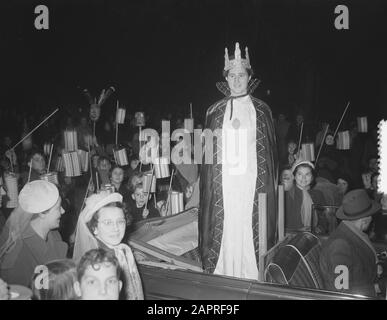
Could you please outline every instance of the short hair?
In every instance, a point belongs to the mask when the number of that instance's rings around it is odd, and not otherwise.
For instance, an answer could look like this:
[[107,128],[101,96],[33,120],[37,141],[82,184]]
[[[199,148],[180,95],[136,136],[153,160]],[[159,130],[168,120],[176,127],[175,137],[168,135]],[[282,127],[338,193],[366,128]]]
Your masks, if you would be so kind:
[[112,175],[112,172],[116,169],[118,168],[122,170],[124,173],[124,169],[119,165],[115,164],[110,168],[109,173],[109,177],[113,176]]
[[137,183],[133,185],[131,191],[130,189],[132,195],[133,194],[134,194],[137,189],[143,189],[144,191],[144,185],[141,181],[140,183]]
[[97,227],[99,218],[99,214],[102,209],[105,208],[112,207],[116,207],[122,209],[125,216],[125,212],[123,204],[120,202],[112,202],[102,207],[97,211],[94,213],[90,221],[86,223],[87,226],[92,234],[94,234],[93,233]]
[[128,188],[131,193],[134,193],[135,191],[136,185],[139,183],[135,181],[138,180],[138,179],[142,181],[142,177],[145,175],[141,172],[134,174],[129,178],[128,183]]
[[108,157],[104,156],[99,156],[97,163],[99,165],[102,163],[100,162],[107,161],[108,161],[110,165],[111,163]]
[[[254,76],[254,72],[252,68],[245,68],[248,75],[248,76],[252,77]],[[225,78],[227,78],[228,74],[230,70],[223,70],[222,72],[222,76]]]
[[116,272],[117,278],[120,278],[121,270],[117,259],[114,252],[108,251],[100,248],[98,249],[93,249],[86,252],[82,257],[78,265],[77,270],[77,278],[80,283],[84,275],[86,270],[90,265],[94,270],[98,271],[102,264],[112,264],[116,268]]
[[74,290],[74,284],[77,280],[77,273],[76,266],[75,262],[69,259],[64,259],[62,260],[58,260],[52,261],[46,264],[48,271],[48,289],[43,289],[45,288],[38,289],[35,284],[36,278],[41,274],[35,274],[33,278],[31,287],[33,292],[32,300],[74,300],[78,298]]
[[348,188],[347,192],[353,190],[354,188],[354,182],[352,178],[348,173],[340,171],[336,176],[336,182],[340,179],[344,181],[348,184]]
[[286,170],[290,170],[291,172],[292,166],[290,164],[286,164],[282,166],[280,170],[280,174],[282,175],[282,173]]
[[39,155],[43,157],[43,159],[45,159],[43,151],[42,151],[38,149],[33,149],[29,152],[28,153],[27,157],[28,161],[31,161],[34,155],[38,154]]

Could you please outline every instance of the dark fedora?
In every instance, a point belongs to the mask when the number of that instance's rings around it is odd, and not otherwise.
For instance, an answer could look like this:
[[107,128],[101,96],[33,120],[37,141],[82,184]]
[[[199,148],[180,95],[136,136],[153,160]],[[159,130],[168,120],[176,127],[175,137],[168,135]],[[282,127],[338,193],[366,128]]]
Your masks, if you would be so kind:
[[374,201],[370,199],[367,193],[364,189],[357,189],[349,192],[344,196],[342,206],[338,209],[336,213],[336,217],[342,220],[356,220],[365,217],[373,215],[381,209],[381,205]]

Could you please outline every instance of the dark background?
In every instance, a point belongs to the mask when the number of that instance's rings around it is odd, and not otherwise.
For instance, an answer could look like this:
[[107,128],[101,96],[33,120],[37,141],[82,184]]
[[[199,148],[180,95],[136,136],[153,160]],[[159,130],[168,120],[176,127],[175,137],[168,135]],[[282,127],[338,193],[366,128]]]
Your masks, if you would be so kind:
[[[87,102],[81,93],[81,88],[87,88],[95,95],[112,84],[118,91],[104,107],[105,111],[113,108],[117,97],[132,111],[156,109],[185,116],[189,111],[189,102],[193,103],[195,116],[203,119],[206,108],[222,96],[214,84],[222,79],[221,73],[224,65],[224,46],[233,52],[235,42],[239,41],[243,49],[247,44],[255,74],[262,82],[254,95],[269,103],[275,115],[283,111],[291,118],[300,108],[311,121],[327,119],[337,122],[347,102],[351,101],[348,117],[367,115],[376,119],[384,115],[387,104],[387,26],[386,0],[340,1],[318,0],[291,0],[285,1],[265,0],[221,1],[190,0],[159,0],[131,1],[104,0],[8,1],[1,4],[1,78],[0,107],[4,109],[23,110],[44,114],[59,106],[64,110],[73,106],[88,108]],[[47,5],[50,11],[49,30],[36,30],[34,9],[37,4]],[[349,30],[335,30],[335,6],[345,4],[349,9]]]

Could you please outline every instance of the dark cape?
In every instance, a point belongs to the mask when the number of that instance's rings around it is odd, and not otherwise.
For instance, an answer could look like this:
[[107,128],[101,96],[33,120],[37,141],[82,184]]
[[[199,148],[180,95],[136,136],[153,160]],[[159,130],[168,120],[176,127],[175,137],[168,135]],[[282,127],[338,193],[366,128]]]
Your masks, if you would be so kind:
[[[277,150],[274,126],[271,110],[265,102],[250,96],[256,111],[256,137],[257,159],[259,159],[257,165],[257,175],[252,218],[253,240],[257,265],[259,261],[259,238],[258,193],[267,193],[267,204],[268,226],[267,230],[268,240],[268,249],[274,245],[276,239],[277,207],[277,200],[276,193],[277,189],[278,169]],[[224,213],[223,206],[222,181],[222,164],[218,162],[218,152],[221,157],[221,149],[217,148],[216,141],[213,144],[213,164],[205,164],[205,154],[203,157],[200,176],[200,203],[199,226],[199,246],[204,270],[213,274],[218,261],[222,241]],[[229,96],[213,104],[207,111],[204,129],[210,129],[213,133],[215,129],[222,129],[224,116]]]

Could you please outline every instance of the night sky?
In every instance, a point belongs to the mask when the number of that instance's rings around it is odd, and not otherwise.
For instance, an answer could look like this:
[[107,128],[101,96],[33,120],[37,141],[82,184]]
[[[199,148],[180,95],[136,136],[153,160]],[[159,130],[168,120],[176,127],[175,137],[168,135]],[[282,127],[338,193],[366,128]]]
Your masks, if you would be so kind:
[[[233,52],[235,42],[239,41],[242,47],[248,46],[255,76],[263,81],[254,95],[269,103],[275,115],[282,111],[291,116],[297,109],[303,109],[308,119],[315,120],[322,118],[338,119],[347,101],[351,101],[350,116],[365,115],[381,115],[387,107],[387,12],[385,0],[365,1],[291,0],[286,1],[264,0],[223,1],[184,0],[119,1],[114,0],[10,1],[1,4],[1,74],[2,80],[1,107],[34,110],[44,112],[58,106],[76,105],[87,107],[87,102],[80,90],[87,87],[95,95],[112,84],[118,91],[105,108],[114,108],[115,98],[119,99],[132,111],[158,109],[187,115],[189,102],[193,103],[195,116],[203,117],[207,108],[223,95],[215,88],[215,82],[223,80],[221,74],[224,64],[224,46]],[[49,30],[36,30],[34,9],[37,4],[46,4],[50,11]],[[335,6],[345,4],[349,9],[349,30],[336,30],[334,26]]]

